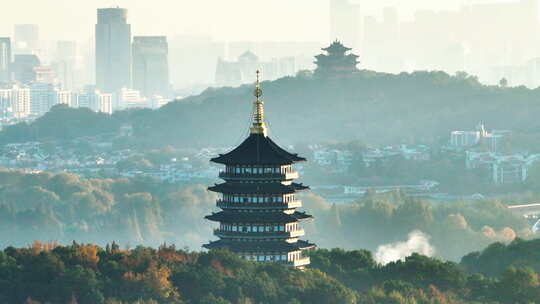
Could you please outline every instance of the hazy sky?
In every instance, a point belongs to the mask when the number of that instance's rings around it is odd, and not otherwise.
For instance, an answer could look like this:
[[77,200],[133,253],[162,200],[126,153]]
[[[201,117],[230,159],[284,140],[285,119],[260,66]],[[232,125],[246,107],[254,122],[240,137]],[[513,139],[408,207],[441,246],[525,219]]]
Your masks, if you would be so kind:
[[[40,34],[43,40],[86,40],[92,35],[96,17],[96,8],[117,6],[129,8],[129,18],[134,35],[161,35],[208,34],[219,40],[274,40],[325,41],[328,35],[329,0],[2,0],[10,3],[0,11],[0,36],[12,36],[13,24],[22,23],[32,23],[40,25]],[[383,7],[391,5],[398,7],[402,16],[407,17],[414,11],[420,9],[446,9],[459,7],[459,4],[471,2],[471,0],[356,0],[360,5],[363,16],[378,13]]]

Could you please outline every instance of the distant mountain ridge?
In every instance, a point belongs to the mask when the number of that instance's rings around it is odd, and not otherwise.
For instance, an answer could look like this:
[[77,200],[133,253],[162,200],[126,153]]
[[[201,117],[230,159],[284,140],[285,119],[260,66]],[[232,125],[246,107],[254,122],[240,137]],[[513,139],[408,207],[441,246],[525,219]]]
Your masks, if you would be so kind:
[[[309,77],[288,77],[262,83],[267,117],[270,127],[270,134],[277,142],[286,144],[360,140],[367,143],[382,144],[420,141],[429,143],[447,136],[449,131],[457,129],[471,129],[482,120],[489,128],[514,130],[527,133],[540,133],[540,121],[536,118],[540,110],[540,90],[522,87],[508,88],[481,85],[475,77],[459,72],[457,76],[451,76],[443,72],[421,72],[392,74],[362,71],[351,77],[338,79],[321,79]],[[170,103],[156,111],[146,110],[125,111],[114,114],[111,119],[132,124],[138,141],[142,144],[154,146],[170,145],[181,146],[232,146],[247,134],[253,98],[251,84],[235,88],[210,88],[200,94]]]

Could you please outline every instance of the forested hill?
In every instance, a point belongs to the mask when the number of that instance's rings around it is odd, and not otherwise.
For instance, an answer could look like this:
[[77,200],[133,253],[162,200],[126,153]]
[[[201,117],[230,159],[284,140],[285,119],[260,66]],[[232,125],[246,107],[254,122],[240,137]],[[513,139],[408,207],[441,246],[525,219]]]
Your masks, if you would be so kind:
[[[372,143],[395,143],[419,139],[432,140],[440,136],[448,136],[449,131],[457,129],[471,129],[482,120],[489,128],[508,129],[527,133],[540,131],[540,123],[536,113],[540,113],[540,91],[523,88],[510,88],[490,87],[482,85],[473,77],[466,75],[451,76],[442,72],[417,72],[410,74],[404,73],[397,75],[369,72],[365,71],[353,78],[328,80],[305,77],[286,78],[263,83],[264,99],[271,133],[278,141],[287,143],[356,140]],[[205,145],[234,144],[247,130],[251,108],[253,86],[245,86],[238,88],[210,89],[200,95],[170,104],[149,116],[139,117],[145,121],[139,130],[141,137],[165,143],[175,142],[179,144],[189,142]]]
[[[490,303],[495,304],[540,303],[540,281],[538,272],[539,242],[517,240],[507,246],[497,243],[480,253],[474,253],[465,258],[461,265],[414,254],[404,260],[383,265],[376,263],[369,251],[319,250],[310,252],[312,263],[309,269],[302,271],[286,268],[278,264],[247,262],[226,251],[214,251],[207,253],[187,252],[171,246],[162,246],[158,249],[139,247],[132,250],[124,250],[114,243],[103,248],[94,245],[74,243],[68,246],[36,242],[29,248],[18,249],[10,247],[0,252],[0,303],[20,303],[31,304],[54,303],[107,304],[251,304],[257,303],[274,304],[357,304],[469,304]],[[490,266],[487,273],[470,265],[473,260],[476,265]]]
[[[540,89],[531,90],[523,87],[507,88],[481,85],[476,78],[463,73],[453,77],[443,72],[418,72],[395,75],[364,71],[349,79],[317,79],[307,76],[290,77],[263,83],[264,97],[271,133],[277,141],[288,144],[306,142],[343,141],[358,140],[370,143],[405,143],[419,140],[428,143],[448,135],[449,131],[457,129],[472,129],[479,121],[483,121],[489,129],[510,129],[516,132],[532,134],[540,132],[540,121],[536,118],[540,110]],[[173,102],[156,111],[144,110],[118,112],[110,118],[115,122],[132,122],[138,143],[156,145],[234,145],[247,132],[253,97],[253,85],[247,85],[237,88],[208,89],[200,95]],[[41,127],[23,129],[18,126],[14,136],[13,128],[8,128],[9,138],[4,130],[0,135],[0,141],[19,140],[39,134]],[[54,119],[57,130],[71,130],[72,120]],[[104,123],[88,124],[97,133],[102,132]],[[36,122],[43,124],[52,119],[41,119]]]

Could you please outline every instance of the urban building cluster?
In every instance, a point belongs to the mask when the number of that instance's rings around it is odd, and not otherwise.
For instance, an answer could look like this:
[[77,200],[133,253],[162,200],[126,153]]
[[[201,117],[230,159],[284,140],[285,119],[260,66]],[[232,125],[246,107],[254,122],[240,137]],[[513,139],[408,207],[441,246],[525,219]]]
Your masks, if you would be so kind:
[[398,158],[409,160],[422,161],[429,161],[431,158],[431,148],[425,145],[408,146],[406,145],[398,145],[396,146],[389,146],[382,148],[367,148],[360,151],[353,151],[345,149],[334,149],[322,146],[312,146],[313,156],[313,162],[318,165],[326,167],[334,173],[343,173],[348,172],[355,160],[361,161],[365,167],[372,167],[378,164],[386,164],[392,160]]
[[[463,170],[481,169],[485,182],[499,185],[504,184],[517,184],[525,182],[529,175],[529,171],[540,159],[540,155],[517,149],[508,149],[505,144],[505,139],[513,135],[507,130],[500,130],[486,131],[484,125],[480,123],[475,130],[467,131],[451,131],[448,145],[435,149],[426,145],[419,145],[411,146],[405,145],[389,146],[381,148],[366,148],[356,151],[344,148],[340,149],[317,145],[311,147],[313,154],[313,163],[323,167],[331,173],[336,174],[341,174],[349,172],[354,162],[361,162],[365,168],[388,165],[391,161],[399,159],[425,162],[433,159],[435,150],[438,158],[455,159],[463,160]],[[421,184],[413,187],[426,188]],[[366,190],[361,187],[356,189]]]
[[451,132],[450,144],[449,148],[458,151],[465,153],[465,167],[468,169],[483,169],[486,173],[486,179],[495,184],[512,184],[524,182],[527,178],[529,169],[540,159],[540,154],[530,154],[527,152],[507,152],[503,147],[504,140],[511,136],[511,132],[507,130],[494,130],[490,132],[486,131],[484,125],[480,122],[475,130],[467,131],[455,131]]
[[508,155],[503,155],[499,153],[489,152],[484,152],[466,151],[466,169],[485,169],[487,173],[487,177],[493,184],[514,184],[526,181],[530,169],[536,162],[540,160],[540,154],[517,153]]
[[[38,142],[31,142],[7,144],[0,148],[0,167],[10,170],[17,170],[30,173],[49,172],[65,172],[77,174],[87,178],[103,176],[110,177],[150,177],[168,183],[177,183],[188,182],[199,179],[212,179],[218,174],[219,170],[217,166],[201,166],[208,158],[209,153],[216,154],[223,149],[202,149],[198,151],[186,151],[184,157],[174,158],[150,168],[143,168],[119,166],[120,162],[140,153],[131,149],[113,149],[112,142],[98,138],[81,138],[73,142],[71,147],[51,146]],[[93,147],[92,151],[81,152],[77,145],[84,143]]]
[[165,36],[131,36],[131,26],[127,20],[127,10],[122,8],[106,8],[97,10],[97,23],[95,27],[95,44],[92,58],[95,62],[95,77],[80,77],[82,68],[76,42],[70,41],[57,41],[55,56],[43,61],[44,51],[40,48],[39,31],[38,25],[15,25],[14,37],[0,37],[0,122],[6,124],[38,117],[49,111],[55,104],[66,104],[72,107],[86,107],[92,110],[107,113],[133,107],[158,108],[169,101],[172,96],[169,77],[168,41]]
[[252,83],[252,75],[254,70],[263,70],[265,73],[265,79],[272,80],[285,76],[294,76],[297,71],[295,57],[291,56],[279,58],[274,58],[270,61],[261,61],[257,55],[250,51],[246,51],[238,57],[237,61],[229,61],[219,58],[217,63],[215,84],[218,86],[236,86],[240,84],[248,83]]
[[[416,70],[443,70],[451,74],[461,70],[477,76],[485,83],[498,84],[502,78],[510,86],[525,85],[534,89],[540,85],[540,59],[538,55],[540,48],[540,38],[530,34],[540,30],[539,8],[538,0],[495,1],[470,1],[466,4],[456,5],[454,9],[440,10],[418,10],[411,16],[406,16],[395,7],[391,6],[386,7],[380,12],[367,11],[360,1],[348,0],[330,0],[330,40],[339,39],[350,46],[365,59],[363,63],[366,68],[384,72],[397,73]],[[478,27],[478,24],[490,25]]]

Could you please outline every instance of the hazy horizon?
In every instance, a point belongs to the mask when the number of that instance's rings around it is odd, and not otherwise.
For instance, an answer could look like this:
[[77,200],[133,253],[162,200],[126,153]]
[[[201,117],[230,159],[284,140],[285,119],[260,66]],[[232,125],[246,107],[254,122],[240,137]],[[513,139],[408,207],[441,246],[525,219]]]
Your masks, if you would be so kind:
[[[329,0],[263,1],[234,0],[225,2],[205,0],[195,2],[162,0],[151,1],[143,0],[97,0],[91,1],[73,0],[56,0],[53,5],[47,1],[23,0],[10,3],[9,10],[1,10],[0,15],[3,21],[0,25],[0,36],[12,36],[14,24],[39,24],[41,40],[70,40],[85,41],[93,36],[97,8],[120,6],[129,10],[129,21],[132,25],[133,35],[208,35],[217,40],[284,41],[314,41],[327,42],[329,33]],[[361,16],[380,15],[384,7],[391,6],[397,8],[402,19],[409,19],[415,11],[426,9],[437,10],[455,9],[464,4],[482,2],[507,2],[509,1],[433,0],[412,0],[405,3],[394,0],[381,0],[377,1],[350,1],[359,5]]]

